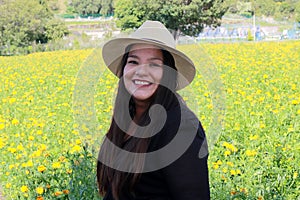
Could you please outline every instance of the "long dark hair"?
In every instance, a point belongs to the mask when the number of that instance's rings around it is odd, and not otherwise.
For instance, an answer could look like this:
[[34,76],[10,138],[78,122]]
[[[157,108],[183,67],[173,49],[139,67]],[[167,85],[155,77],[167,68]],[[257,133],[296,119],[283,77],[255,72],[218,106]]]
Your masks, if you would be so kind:
[[[127,116],[128,116],[128,111],[132,120],[135,115],[135,102],[126,89],[122,78],[120,78],[119,85],[114,108],[113,115],[110,127],[106,135],[106,137],[100,149],[99,158],[113,155],[111,148],[107,148],[106,142],[108,140],[117,146],[127,151],[138,153],[146,153],[150,142],[150,137],[144,138],[131,136],[129,140],[124,139],[129,136],[124,129],[118,126],[115,119],[116,115],[120,115],[121,118]],[[139,121],[137,122],[139,126],[147,126],[153,118],[150,119],[149,110],[152,105],[158,104],[164,107],[167,112],[177,102],[176,93],[177,76],[174,58],[168,51],[161,49],[163,56],[163,62],[166,67],[163,68],[163,75],[161,82],[156,91],[151,98],[152,100],[148,108]],[[97,179],[99,192],[102,196],[109,190],[111,190],[113,197],[117,200],[123,191],[133,192],[134,185],[138,180],[141,174],[139,173],[130,173],[117,170],[107,166],[98,159],[97,168]],[[131,46],[128,46],[122,59],[121,64],[121,75],[123,75],[123,70],[126,64],[128,56]],[[144,164],[144,160],[143,157],[136,160],[137,168],[143,168]],[[108,158],[115,162],[118,155],[114,155],[115,158]],[[152,131],[146,128],[145,134]],[[129,103],[123,100],[129,98]],[[127,124],[125,130],[128,130],[129,124]],[[168,67],[172,69],[174,70],[168,70]]]

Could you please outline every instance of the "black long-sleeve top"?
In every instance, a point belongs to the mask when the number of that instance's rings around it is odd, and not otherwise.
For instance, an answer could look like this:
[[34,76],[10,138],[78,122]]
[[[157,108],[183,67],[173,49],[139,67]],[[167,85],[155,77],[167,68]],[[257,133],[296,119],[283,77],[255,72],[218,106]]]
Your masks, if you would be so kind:
[[[178,153],[179,158],[162,168],[158,168],[157,170],[147,172],[142,174],[139,180],[134,187],[133,193],[125,191],[120,195],[120,200],[203,200],[210,199],[209,181],[207,163],[208,154],[205,134],[200,122],[197,118],[186,105],[181,103],[180,106],[170,109],[167,113],[167,119],[165,125],[159,133],[152,137],[149,145],[148,152],[154,152],[164,147],[169,144],[172,146],[166,154],[159,155],[155,161],[159,165],[166,160],[174,160],[169,158]],[[105,195],[104,200],[114,200],[110,190]],[[174,139],[181,133],[181,137]],[[147,167],[147,159],[145,164]]]

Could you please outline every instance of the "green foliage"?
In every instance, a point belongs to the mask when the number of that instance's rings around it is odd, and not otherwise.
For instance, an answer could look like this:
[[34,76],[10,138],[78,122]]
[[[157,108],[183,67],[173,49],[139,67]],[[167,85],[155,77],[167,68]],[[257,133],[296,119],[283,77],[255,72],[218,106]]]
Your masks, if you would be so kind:
[[96,179],[96,167],[97,159],[92,155],[94,154],[95,156],[95,152],[91,153],[92,152],[90,148],[86,146],[82,150],[81,154],[68,154],[67,158],[68,158],[71,164],[72,170],[70,185],[70,190],[69,199],[75,199],[73,200],[82,199],[91,199],[95,200],[97,199],[101,199],[98,193]]
[[25,5],[22,0],[9,1],[11,0],[4,0],[0,6],[0,55],[22,54],[27,53],[28,47],[29,46],[35,43],[45,43],[49,40],[55,39],[64,35],[61,33],[67,34],[66,28],[62,23],[57,21],[53,19],[53,15],[48,8],[47,5],[40,1],[36,0],[28,0]]
[[137,27],[146,20],[157,20],[162,22],[166,27],[175,31],[174,37],[176,33],[181,32],[185,34],[194,36],[199,34],[201,32],[205,25],[216,26],[220,25],[220,20],[226,11],[227,8],[223,5],[223,0],[212,0],[208,1],[204,0],[192,0],[188,1],[182,0],[163,0],[165,1],[157,0],[128,0],[124,1],[118,1],[115,6],[115,15],[118,19],[117,25],[121,27],[124,30]]
[[142,23],[142,18],[145,14],[144,10],[139,9],[141,8],[136,7],[133,0],[124,0],[120,1],[117,1],[115,7],[115,16],[118,20],[117,19],[116,24],[119,28],[120,26],[122,30],[126,30],[131,29],[135,27],[139,27]]
[[78,0],[72,0],[69,6],[69,7],[70,10],[74,10],[77,14],[84,15],[97,14],[108,15],[112,14],[113,9],[112,4],[112,0],[84,0],[86,1]]
[[69,33],[68,29],[67,28],[64,23],[60,20],[56,19],[52,19],[48,21],[45,27],[45,36],[50,40],[57,40],[63,37]]
[[298,0],[228,0],[224,3],[229,7],[228,12],[231,13],[245,15],[245,14],[251,16],[248,14],[252,12],[256,14],[254,15],[261,16],[270,16],[280,20],[293,20],[298,18],[300,11],[300,1]]

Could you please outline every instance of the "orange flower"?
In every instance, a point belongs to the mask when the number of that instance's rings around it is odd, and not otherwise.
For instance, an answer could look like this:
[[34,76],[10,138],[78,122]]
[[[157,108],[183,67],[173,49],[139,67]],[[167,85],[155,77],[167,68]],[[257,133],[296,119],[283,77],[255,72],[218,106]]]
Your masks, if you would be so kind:
[[64,193],[60,191],[56,191],[55,194],[55,196],[59,196]]
[[65,194],[69,194],[69,190],[63,190],[64,195]]

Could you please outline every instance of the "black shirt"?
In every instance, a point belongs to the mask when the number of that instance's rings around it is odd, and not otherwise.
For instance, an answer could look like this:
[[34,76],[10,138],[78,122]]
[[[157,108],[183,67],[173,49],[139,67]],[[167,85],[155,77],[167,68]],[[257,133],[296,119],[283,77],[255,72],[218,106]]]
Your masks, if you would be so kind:
[[[148,152],[154,152],[163,148],[167,145],[173,146],[168,151],[161,154],[158,154],[157,159],[148,161],[148,163],[157,168],[157,170],[142,173],[141,177],[134,187],[134,192],[124,191],[119,198],[121,200],[203,200],[210,199],[209,183],[208,176],[207,160],[208,156],[207,145],[204,131],[197,117],[187,108],[185,104],[181,104],[180,107],[173,108],[167,112],[167,120],[163,128],[159,133],[152,137],[148,148]],[[114,200],[110,190],[105,195],[104,200]],[[173,161],[168,164],[166,160]],[[147,166],[147,161],[146,159],[145,166]],[[181,137],[175,138],[181,134]]]

